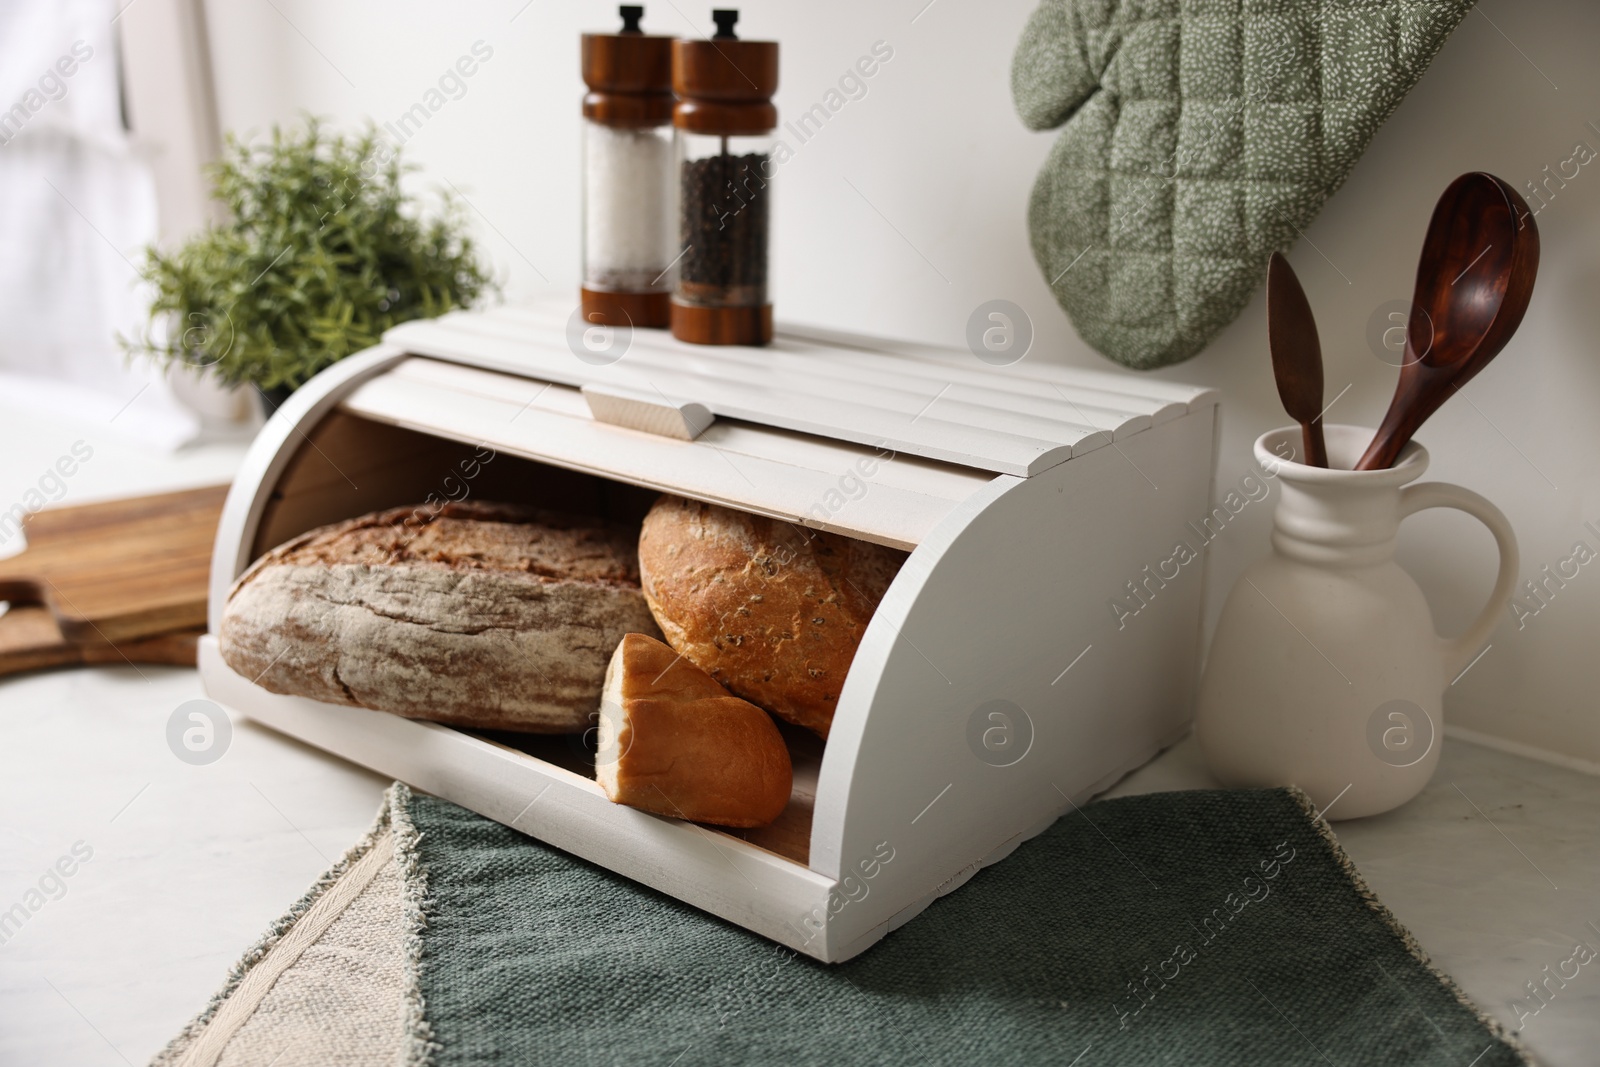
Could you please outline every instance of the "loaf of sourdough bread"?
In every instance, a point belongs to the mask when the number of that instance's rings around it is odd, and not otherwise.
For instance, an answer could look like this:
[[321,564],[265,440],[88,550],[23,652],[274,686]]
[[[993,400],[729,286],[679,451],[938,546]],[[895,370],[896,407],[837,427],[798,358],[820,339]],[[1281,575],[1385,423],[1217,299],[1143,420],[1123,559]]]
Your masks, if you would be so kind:
[[619,641],[629,632],[658,634],[639,586],[635,532],[622,525],[502,504],[462,502],[435,511],[405,508],[376,513],[308,532],[265,554],[239,578],[230,593],[218,636],[222,657],[236,673],[271,691],[471,727],[532,732],[573,732],[585,729],[597,714],[608,662]]
[[871,543],[679,497],[663,495],[645,517],[639,541],[640,574],[645,597],[670,646],[734,694],[826,738],[840,693],[865,628],[908,554]]

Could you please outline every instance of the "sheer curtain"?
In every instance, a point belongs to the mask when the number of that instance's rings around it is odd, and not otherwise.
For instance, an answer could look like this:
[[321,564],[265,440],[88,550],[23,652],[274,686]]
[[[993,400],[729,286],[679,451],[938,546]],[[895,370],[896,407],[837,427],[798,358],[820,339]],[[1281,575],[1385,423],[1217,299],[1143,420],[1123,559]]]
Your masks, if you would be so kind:
[[143,330],[147,299],[135,273],[144,248],[157,234],[156,193],[149,168],[136,154],[124,124],[114,0],[5,0],[0,5],[0,405],[40,409],[107,424],[109,431],[161,449],[175,449],[200,433],[200,419],[176,399],[161,374],[144,360],[130,362],[116,345],[116,336]]

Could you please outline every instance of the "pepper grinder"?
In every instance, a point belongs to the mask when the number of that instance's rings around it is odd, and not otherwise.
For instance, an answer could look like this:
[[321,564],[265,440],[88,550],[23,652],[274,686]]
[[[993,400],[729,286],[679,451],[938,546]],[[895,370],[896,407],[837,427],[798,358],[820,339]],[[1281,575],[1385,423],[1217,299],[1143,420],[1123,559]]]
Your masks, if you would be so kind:
[[768,274],[773,135],[778,117],[771,99],[778,84],[778,43],[740,39],[734,33],[738,11],[720,8],[712,13],[718,31],[710,40],[677,40],[672,45],[672,84],[679,99],[673,110],[680,204],[679,255],[671,302],[671,329],[676,339],[699,344],[765,345],[772,339],[772,318]]
[[670,271],[676,253],[672,134],[671,37],[644,34],[641,29],[642,6],[620,6],[622,30],[614,34],[583,34],[581,49],[582,76],[589,91],[583,100],[582,314],[585,320],[601,325],[665,328],[669,322]]

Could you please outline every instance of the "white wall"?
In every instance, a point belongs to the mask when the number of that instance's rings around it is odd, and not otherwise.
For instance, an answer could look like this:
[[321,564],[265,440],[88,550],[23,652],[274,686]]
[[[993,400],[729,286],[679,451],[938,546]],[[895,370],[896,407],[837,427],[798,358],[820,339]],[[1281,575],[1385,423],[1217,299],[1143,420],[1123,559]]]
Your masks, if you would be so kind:
[[[1008,61],[1031,0],[940,0],[745,3],[741,33],[783,42],[780,113],[806,109],[879,39],[895,50],[862,99],[848,104],[781,172],[773,265],[779,317],[960,346],[968,313],[983,300],[1004,296],[1028,310],[1038,331],[1032,358],[1104,367],[1056,307],[1030,256],[1025,231],[1025,199],[1052,136],[1023,131],[1008,100]],[[453,183],[473,201],[486,248],[505,275],[507,298],[575,292],[577,263],[578,32],[613,24],[614,4],[511,0],[460,4],[209,0],[223,126],[258,129],[307,109],[345,121],[397,118],[480,38],[495,50],[460,98],[445,105],[406,147],[429,181]],[[1436,195],[1461,171],[1488,169],[1520,187],[1570,155],[1577,140],[1600,149],[1600,89],[1600,9],[1582,0],[1490,0],[1466,20],[1291,256],[1320,319],[1329,399],[1350,384],[1328,419],[1375,425],[1387,404],[1397,372],[1374,356],[1365,338],[1369,315],[1385,301],[1409,298],[1422,235]],[[1540,281],[1522,331],[1497,361],[1428,423],[1421,438],[1434,454],[1433,476],[1478,489],[1509,513],[1522,541],[1524,578],[1568,555],[1579,538],[1600,549],[1585,520],[1600,526],[1600,364],[1594,352],[1600,312],[1600,168],[1589,166],[1537,216],[1544,246]],[[1450,722],[1573,758],[1600,762],[1600,565],[1590,565],[1519,632],[1508,610],[1487,655],[1449,691]],[[1161,375],[1224,388],[1226,419],[1219,481],[1233,482],[1250,467],[1249,441],[1284,421],[1270,378],[1261,298],[1204,355]],[[1489,590],[1494,570],[1492,540],[1465,516],[1433,512],[1408,521],[1400,558],[1427,590],[1445,632],[1463,628]],[[1238,571],[1266,547],[1267,509],[1245,512],[1212,547],[1213,616]],[[647,3],[646,29],[691,36],[707,32],[710,5]]]

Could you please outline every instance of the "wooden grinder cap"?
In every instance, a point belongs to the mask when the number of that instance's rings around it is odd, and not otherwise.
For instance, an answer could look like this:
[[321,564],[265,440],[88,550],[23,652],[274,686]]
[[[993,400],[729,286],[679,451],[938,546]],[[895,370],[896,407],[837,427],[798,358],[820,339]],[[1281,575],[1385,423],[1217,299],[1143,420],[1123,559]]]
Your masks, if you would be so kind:
[[590,91],[583,99],[583,117],[605,125],[617,127],[653,127],[668,123],[672,113],[672,48],[674,38],[645,34],[638,28],[643,7],[623,6],[618,9],[624,22],[622,31],[615,34],[583,33],[581,40],[581,64],[583,80]]
[[714,10],[713,15],[719,29],[715,37],[703,40],[677,40],[672,43],[671,84],[679,99],[672,113],[675,127],[691,132],[714,135],[760,135],[777,127],[777,112],[771,101],[778,85],[778,42],[737,39],[732,29],[738,14],[732,10]]

